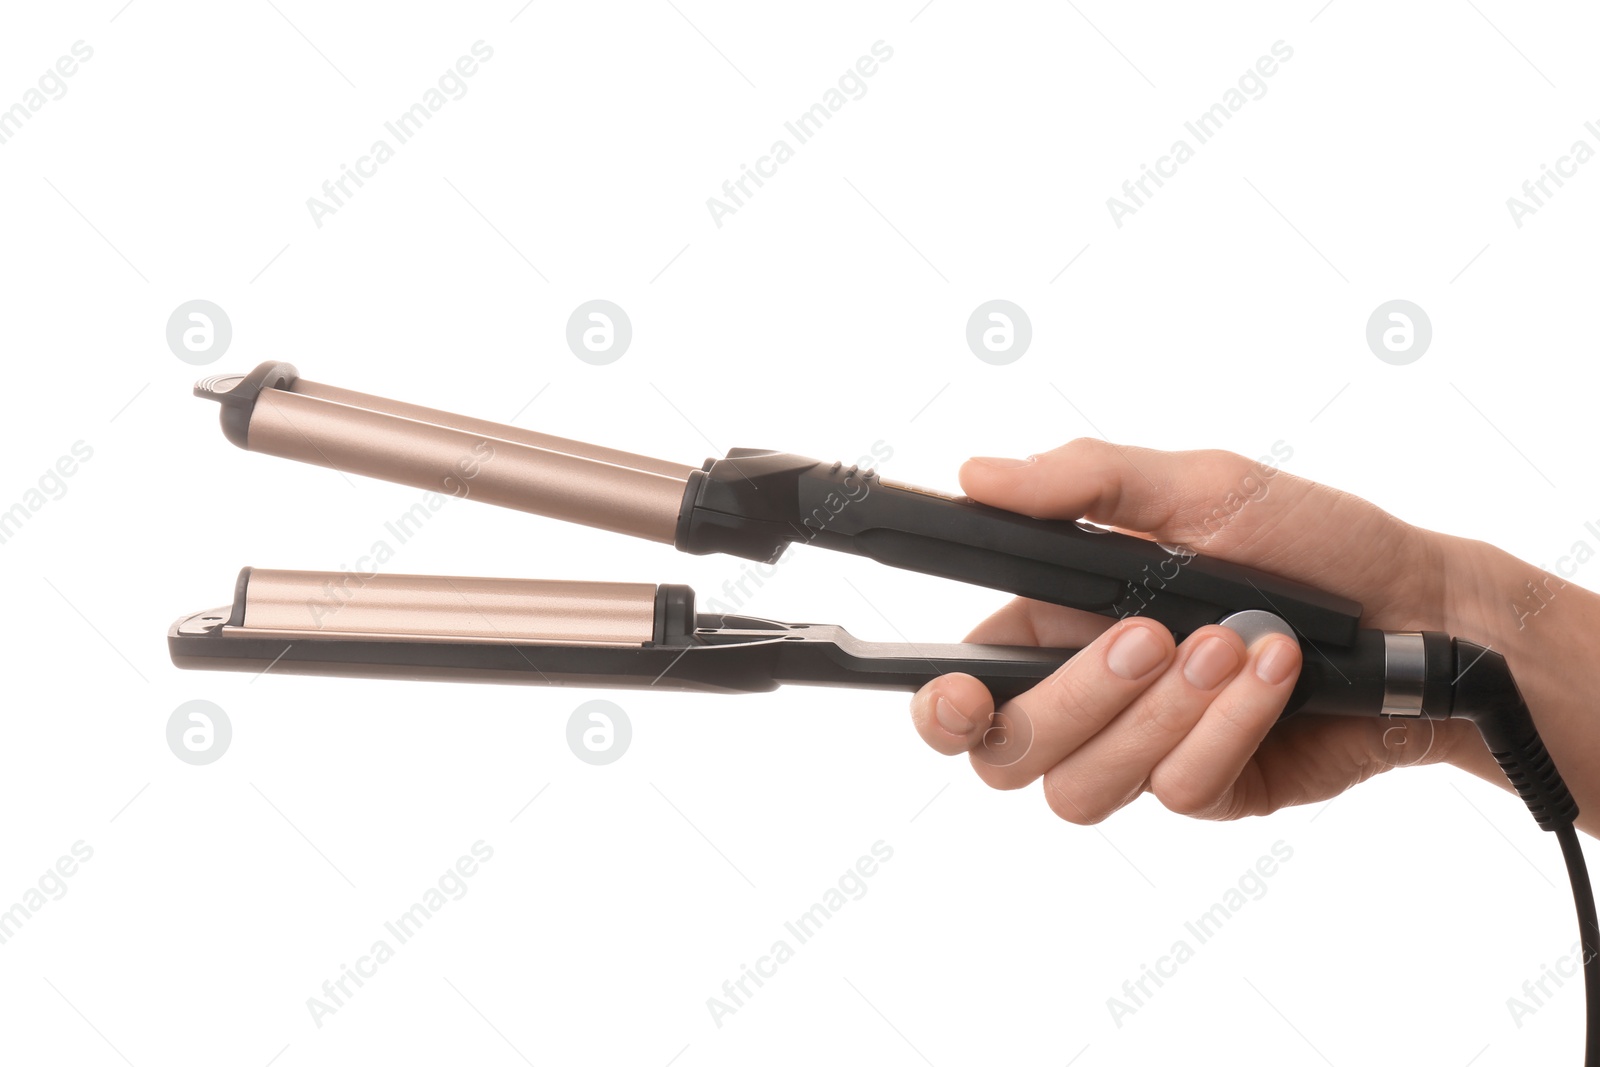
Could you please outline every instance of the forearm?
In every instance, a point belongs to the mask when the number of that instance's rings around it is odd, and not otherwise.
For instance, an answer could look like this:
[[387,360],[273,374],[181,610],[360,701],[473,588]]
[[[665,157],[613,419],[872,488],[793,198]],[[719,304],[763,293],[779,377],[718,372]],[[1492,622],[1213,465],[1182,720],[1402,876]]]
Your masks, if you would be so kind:
[[[1578,826],[1591,836],[1600,837],[1600,596],[1483,543],[1447,538],[1447,627],[1452,634],[1484,644],[1505,656],[1544,741],[1580,808]],[[1508,789],[1510,784],[1474,731],[1461,734],[1447,759],[1455,765]]]

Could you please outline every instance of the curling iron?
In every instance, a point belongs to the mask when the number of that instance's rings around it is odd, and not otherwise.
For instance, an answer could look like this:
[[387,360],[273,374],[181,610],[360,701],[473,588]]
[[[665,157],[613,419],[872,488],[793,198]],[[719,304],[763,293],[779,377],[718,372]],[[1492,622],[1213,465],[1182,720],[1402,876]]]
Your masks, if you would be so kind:
[[[286,363],[269,361],[250,372],[203,379],[194,394],[220,404],[223,434],[238,447],[656,541],[693,554],[722,553],[771,564],[794,542],[1107,616],[1145,616],[1166,625],[1178,640],[1208,623],[1234,628],[1247,642],[1272,631],[1300,642],[1303,666],[1283,713],[1472,721],[1540,826],[1558,835],[1579,909],[1590,1022],[1586,1065],[1600,1067],[1600,930],[1574,822],[1578,808],[1542,742],[1502,655],[1474,642],[1436,631],[1384,631],[1361,627],[1361,604],[1281,577],[1085,522],[1037,519],[880,477],[873,469],[744,447],[692,467],[311,382]],[[971,673],[1001,702],[1050,676],[1075,650],[968,644],[893,644],[861,641],[839,627],[696,612],[694,591],[681,585],[244,569],[230,605],[185,616],[169,629],[169,653],[179,667],[417,679],[670,688],[715,692],[761,692],[789,683],[914,690],[944,672]]]

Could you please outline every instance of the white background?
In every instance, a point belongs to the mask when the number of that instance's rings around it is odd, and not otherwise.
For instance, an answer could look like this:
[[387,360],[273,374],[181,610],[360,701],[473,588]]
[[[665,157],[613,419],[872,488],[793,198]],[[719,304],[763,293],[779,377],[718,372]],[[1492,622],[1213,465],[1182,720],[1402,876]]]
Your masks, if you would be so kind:
[[[1510,794],[1444,767],[1390,774],[1322,807],[1224,826],[1179,819],[1148,796],[1095,829],[1059,823],[1035,790],[998,794],[916,740],[900,696],[805,689],[741,698],[183,673],[166,661],[165,629],[175,616],[226,601],[240,565],[334,570],[365,553],[418,491],[237,451],[188,387],[200,375],[287,358],[312,379],[692,463],[743,444],[852,460],[886,441],[886,476],[948,489],[967,454],[1024,455],[1084,434],[1158,447],[1293,448],[1285,469],[1359,493],[1415,523],[1492,541],[1543,566],[1592,533],[1593,251],[1600,163],[1585,168],[1519,229],[1505,202],[1600,119],[1593,12],[1576,3],[1105,4],[817,3],[779,9],[710,0],[347,5],[113,1],[7,7],[0,30],[0,107],[11,106],[79,39],[94,55],[0,151],[5,389],[0,509],[17,502],[80,439],[94,454],[0,551],[5,603],[0,907],[10,906],[80,839],[94,854],[0,951],[5,1060],[83,1064],[632,1063],[1577,1063],[1583,1019],[1575,984],[1518,1029],[1505,1002],[1576,940],[1558,849]],[[740,564],[454,501],[387,568],[399,572],[690,582],[709,596]],[[800,550],[747,606],[776,619],[841,622],[867,638],[955,640],[1003,596]],[[1105,1004],[1280,839],[1294,850],[1268,887],[1120,1029]],[[319,1028],[306,1003],[480,839],[495,850],[468,888]],[[720,1028],[705,1006],[879,839],[894,850],[867,888]],[[1105,203],[1281,39],[1294,58],[1121,229]],[[881,39],[894,56],[742,209],[715,226],[705,204]],[[305,205],[481,39],[494,57],[320,229]],[[633,720],[633,747],[610,767],[581,764],[564,742],[568,714],[596,695],[617,699]],[[1014,300],[1032,316],[1033,346],[1011,366],[980,363],[964,344],[967,315],[990,298]],[[616,364],[590,367],[565,348],[566,317],[592,297],[625,307],[635,340]],[[163,335],[172,309],[200,297],[227,309],[234,341],[213,368],[180,363]],[[1431,315],[1433,347],[1408,367],[1380,363],[1363,340],[1371,310],[1400,297]],[[167,716],[196,697],[225,708],[235,736],[220,762],[192,768],[166,749]]]

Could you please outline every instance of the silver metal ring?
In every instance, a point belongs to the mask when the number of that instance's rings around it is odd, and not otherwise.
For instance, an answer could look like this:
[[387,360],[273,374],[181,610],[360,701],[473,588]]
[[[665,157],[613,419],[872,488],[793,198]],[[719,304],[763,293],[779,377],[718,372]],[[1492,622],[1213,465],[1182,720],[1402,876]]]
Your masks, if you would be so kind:
[[1421,717],[1422,713],[1426,668],[1426,657],[1423,637],[1420,632],[1386,632],[1384,636],[1385,652],[1385,678],[1383,703],[1381,714],[1388,716]]

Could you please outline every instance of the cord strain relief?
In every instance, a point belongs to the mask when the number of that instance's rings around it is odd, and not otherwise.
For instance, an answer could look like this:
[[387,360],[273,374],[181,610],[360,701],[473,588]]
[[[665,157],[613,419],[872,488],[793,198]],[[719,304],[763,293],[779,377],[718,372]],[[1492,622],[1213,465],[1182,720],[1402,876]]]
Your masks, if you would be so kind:
[[1485,730],[1485,739],[1494,758],[1542,828],[1551,831],[1574,822],[1578,813],[1578,807],[1537,732],[1503,746]]

